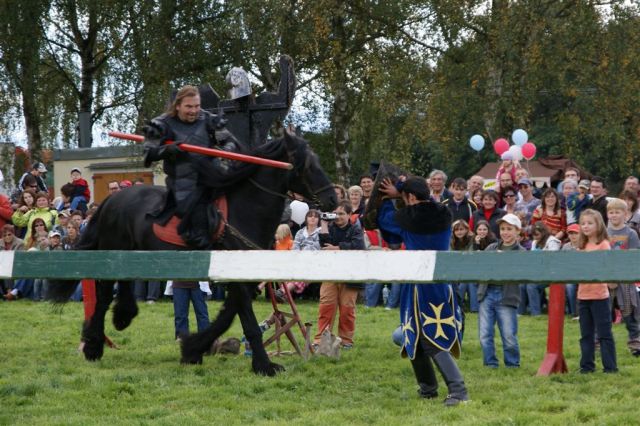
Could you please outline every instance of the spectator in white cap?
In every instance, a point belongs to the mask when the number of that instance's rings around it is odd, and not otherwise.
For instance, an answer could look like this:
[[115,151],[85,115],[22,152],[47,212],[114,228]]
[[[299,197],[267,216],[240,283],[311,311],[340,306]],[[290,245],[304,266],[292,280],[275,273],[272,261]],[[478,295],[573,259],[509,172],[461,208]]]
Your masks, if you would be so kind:
[[49,239],[49,250],[63,250],[61,233],[57,230],[53,229],[55,230],[50,231],[48,235]]
[[29,172],[25,172],[20,179],[18,183],[18,187],[20,191],[24,191],[24,180],[27,175],[31,175],[35,177],[37,182],[38,190],[47,193],[48,189],[44,179],[42,175],[48,172],[44,164],[40,162],[35,162]]
[[[496,356],[494,338],[494,329],[497,322],[501,337],[504,355],[504,364],[508,367],[520,367],[520,354],[517,333],[518,329],[517,308],[519,304],[520,296],[519,286],[515,283],[511,284],[495,285],[485,283],[478,286],[479,315],[478,319],[479,333],[479,338],[483,354],[483,365],[495,369],[500,365]],[[484,251],[525,251],[518,241],[522,225],[520,220],[515,214],[507,214],[497,220],[499,227],[501,240],[488,246]]]

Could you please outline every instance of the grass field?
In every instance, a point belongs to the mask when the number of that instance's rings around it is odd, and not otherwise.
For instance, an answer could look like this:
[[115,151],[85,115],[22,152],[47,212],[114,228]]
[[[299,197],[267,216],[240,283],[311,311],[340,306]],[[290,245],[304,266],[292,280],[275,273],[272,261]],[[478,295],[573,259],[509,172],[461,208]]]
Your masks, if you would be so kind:
[[[513,424],[638,424],[636,411],[640,374],[640,359],[633,358],[626,349],[626,331],[622,325],[614,326],[620,372],[614,375],[602,374],[580,375],[577,371],[579,356],[577,321],[565,322],[565,353],[571,373],[546,377],[535,377],[546,348],[547,317],[520,317],[521,369],[483,368],[477,334],[477,315],[469,315],[460,365],[465,377],[472,401],[463,407],[445,408],[441,402],[447,391],[442,382],[439,400],[422,400],[417,397],[416,386],[409,362],[400,357],[389,336],[398,323],[398,312],[358,307],[356,345],[338,360],[316,357],[307,362],[295,356],[280,357],[277,361],[285,365],[288,371],[274,378],[257,377],[250,372],[250,360],[242,355],[230,357],[206,357],[201,366],[179,366],[179,349],[173,338],[173,312],[171,303],[140,306],[141,313],[128,330],[116,333],[109,324],[107,333],[120,346],[120,350],[107,349],[101,362],[89,363],[77,352],[82,306],[76,303],[68,305],[62,313],[54,313],[49,305],[21,301],[0,304],[1,331],[0,342],[2,365],[0,371],[0,424],[48,424],[71,425],[117,424],[216,425],[239,424]],[[308,302],[299,304],[303,319],[315,322],[317,305]],[[271,307],[261,300],[254,305],[259,319],[268,316]],[[240,325],[237,319],[228,335],[241,337]],[[210,315],[214,317],[220,303],[209,302]]]

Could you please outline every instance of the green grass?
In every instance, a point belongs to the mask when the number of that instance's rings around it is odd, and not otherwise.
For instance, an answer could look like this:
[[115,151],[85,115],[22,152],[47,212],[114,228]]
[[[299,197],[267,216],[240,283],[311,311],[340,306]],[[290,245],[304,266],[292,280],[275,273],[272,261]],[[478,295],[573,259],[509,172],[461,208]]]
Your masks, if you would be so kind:
[[[106,332],[120,346],[119,350],[106,349],[102,362],[88,363],[77,351],[82,311],[81,304],[68,304],[62,314],[54,313],[49,305],[20,301],[0,304],[1,331],[0,336],[0,424],[57,424],[61,425],[128,424],[204,425],[217,424],[466,424],[637,424],[636,411],[640,359],[633,358],[626,349],[626,329],[620,325],[614,326],[620,372],[614,375],[577,373],[579,354],[577,321],[565,322],[565,351],[570,373],[548,377],[535,377],[546,348],[547,317],[520,317],[521,369],[491,369],[483,368],[477,336],[477,315],[469,315],[460,366],[465,377],[472,401],[465,406],[446,409],[440,400],[422,400],[417,397],[415,381],[409,362],[400,357],[389,336],[399,320],[397,311],[358,308],[355,348],[336,360],[318,357],[306,362],[294,355],[276,359],[288,370],[275,378],[258,377],[250,372],[250,360],[242,355],[231,357],[206,357],[201,366],[179,366],[179,349],[173,338],[173,311],[170,303],[140,306],[140,315],[128,330],[116,333],[110,323]],[[299,307],[304,320],[316,321],[316,303],[301,303]],[[255,304],[258,318],[266,318],[271,307],[262,301]],[[240,337],[240,325],[237,319],[228,335]],[[220,304],[209,302],[209,311],[213,318]],[[447,390],[441,382],[440,395],[444,397]]]

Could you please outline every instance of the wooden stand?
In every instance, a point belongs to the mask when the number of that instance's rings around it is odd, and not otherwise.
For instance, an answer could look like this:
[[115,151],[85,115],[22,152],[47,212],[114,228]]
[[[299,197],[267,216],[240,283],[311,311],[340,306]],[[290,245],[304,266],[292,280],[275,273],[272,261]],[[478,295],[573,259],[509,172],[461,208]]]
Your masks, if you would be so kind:
[[[285,335],[293,346],[297,354],[301,356],[306,360],[313,351],[310,342],[310,332],[311,324],[302,322],[292,296],[285,283],[266,283],[266,288],[273,307],[273,312],[267,320],[267,323],[274,326],[275,333],[263,342],[265,348],[276,341],[276,352],[270,352],[270,355],[274,355],[278,356],[293,353],[289,351],[282,352],[280,341],[282,335]],[[274,285],[278,286],[291,309],[291,313],[280,311],[275,294]],[[297,324],[299,328],[305,341],[304,349],[301,349],[291,329]]]

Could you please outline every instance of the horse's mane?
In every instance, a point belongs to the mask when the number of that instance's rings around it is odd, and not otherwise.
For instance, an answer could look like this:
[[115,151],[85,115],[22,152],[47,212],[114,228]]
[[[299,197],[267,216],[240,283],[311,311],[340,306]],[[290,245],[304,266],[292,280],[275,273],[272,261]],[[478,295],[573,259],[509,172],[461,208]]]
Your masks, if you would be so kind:
[[[265,167],[256,164],[240,162],[239,161],[233,162],[231,167],[224,171],[217,167],[212,167],[212,158],[203,156],[192,156],[194,159],[194,166],[198,171],[200,178],[205,180],[208,187],[221,191],[234,185],[254,175],[260,167]],[[283,160],[286,153],[286,143],[284,138],[278,138],[261,145],[249,151],[241,152],[245,154],[275,160]]]

